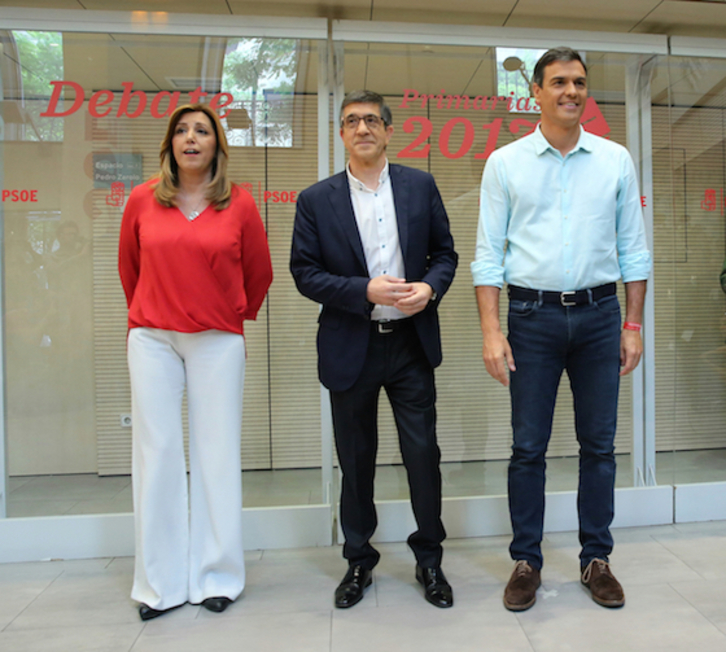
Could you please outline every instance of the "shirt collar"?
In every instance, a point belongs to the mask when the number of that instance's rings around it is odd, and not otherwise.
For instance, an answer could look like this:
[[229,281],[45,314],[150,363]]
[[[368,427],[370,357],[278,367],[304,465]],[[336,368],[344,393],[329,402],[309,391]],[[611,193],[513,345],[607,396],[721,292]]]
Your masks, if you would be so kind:
[[352,173],[350,169],[350,163],[346,163],[346,172],[350,185],[361,191],[376,192],[385,182],[389,176],[389,163],[387,158],[386,158],[384,167],[381,172],[379,179],[377,189],[371,189],[366,187],[364,183],[357,179]]
[[[533,135],[533,142],[537,155],[541,155],[549,149],[559,154],[544,136],[541,131],[541,121],[537,126]],[[593,150],[592,135],[585,131],[581,124],[580,127],[580,135],[577,144],[568,154],[569,156],[579,150],[590,152]]]

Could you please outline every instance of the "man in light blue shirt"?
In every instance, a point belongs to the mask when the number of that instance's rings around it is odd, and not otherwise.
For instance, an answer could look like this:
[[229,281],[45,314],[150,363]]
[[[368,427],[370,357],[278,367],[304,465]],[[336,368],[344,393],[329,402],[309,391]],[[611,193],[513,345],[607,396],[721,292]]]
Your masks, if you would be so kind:
[[[580,475],[578,491],[582,583],[590,589],[594,601],[606,607],[622,607],[625,592],[610,570],[608,558],[614,544],[609,529],[613,516],[615,468],[614,450],[619,378],[635,369],[642,355],[641,327],[644,298],[651,262],[646,240],[636,175],[630,154],[622,146],[585,132],[579,123],[587,100],[587,69],[579,54],[568,48],[556,48],[545,53],[536,65],[533,80],[534,95],[541,108],[541,122],[534,133],[494,152],[487,162],[482,181],[476,257],[471,266],[481,319],[484,363],[489,374],[511,390],[513,450],[509,468],[509,502],[513,533],[510,553],[516,565],[504,594],[505,607],[518,612],[534,605],[543,561],[541,550],[544,514],[545,456],[550,437],[557,390],[563,369],[568,373],[574,400],[577,439],[580,445]],[[499,317],[499,293],[506,280],[509,295],[508,338],[501,331]],[[622,326],[615,282],[622,277],[626,292],[626,317]]]

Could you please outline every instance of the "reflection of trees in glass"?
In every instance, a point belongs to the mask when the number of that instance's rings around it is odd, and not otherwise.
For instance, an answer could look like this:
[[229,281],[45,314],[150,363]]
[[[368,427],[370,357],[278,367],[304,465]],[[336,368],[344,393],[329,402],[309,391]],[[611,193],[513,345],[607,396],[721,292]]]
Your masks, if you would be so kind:
[[25,140],[38,140],[38,134],[45,141],[63,141],[63,118],[40,118],[40,113],[46,109],[51,90],[50,81],[63,80],[63,57],[62,34],[58,32],[13,31],[20,58],[19,63],[23,87],[24,108],[31,118],[35,128],[26,123]]
[[292,147],[292,104],[299,59],[299,41],[291,39],[275,39],[245,38],[228,41],[223,70],[222,90],[233,95],[236,101],[230,108],[246,110],[252,123],[248,129],[231,128],[227,133],[231,146],[264,146]]
[[[514,91],[514,98],[530,97],[530,88],[522,73],[532,80],[535,64],[545,51],[541,49],[507,48],[496,48],[497,84],[497,95],[507,97]],[[503,65],[504,61],[511,57],[515,57],[523,63],[522,72],[519,70],[507,71]]]

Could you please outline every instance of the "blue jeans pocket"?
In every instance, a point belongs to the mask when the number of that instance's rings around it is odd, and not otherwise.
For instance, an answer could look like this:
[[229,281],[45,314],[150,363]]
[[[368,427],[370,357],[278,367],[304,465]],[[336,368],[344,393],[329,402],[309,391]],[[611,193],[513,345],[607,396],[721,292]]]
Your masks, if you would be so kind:
[[612,315],[620,313],[620,305],[616,295],[611,295],[594,302],[599,311],[605,314]]
[[511,299],[509,306],[509,315],[513,317],[526,317],[530,315],[538,308],[539,304],[537,301],[531,300],[523,300]]

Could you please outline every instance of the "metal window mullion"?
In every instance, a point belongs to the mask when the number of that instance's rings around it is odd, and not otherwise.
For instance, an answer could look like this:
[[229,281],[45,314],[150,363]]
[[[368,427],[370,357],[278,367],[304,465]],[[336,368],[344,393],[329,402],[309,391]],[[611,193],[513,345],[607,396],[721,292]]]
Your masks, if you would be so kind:
[[[329,101],[330,91],[330,75],[329,40],[319,40],[318,45],[318,100],[317,104],[318,118],[317,122],[318,136],[318,181],[329,177],[330,115],[330,105]],[[331,508],[331,525],[334,521],[335,503],[333,496],[333,436],[331,408],[328,389],[320,385],[321,445],[321,476],[323,501]],[[335,529],[331,526],[330,533],[332,543]]]
[[[8,466],[7,418],[6,375],[5,336],[5,322],[6,318],[5,301],[5,234],[4,207],[0,204],[0,518],[5,518],[7,514]],[[5,124],[1,114],[0,116],[0,187],[4,188],[4,156]],[[4,99],[4,90],[2,74],[2,67],[0,67],[0,101]]]
[[[631,376],[632,418],[632,451],[631,455],[633,478],[633,486],[645,486],[646,480],[644,410],[644,386],[643,365],[639,365],[633,372]],[[626,86],[625,90],[626,110],[627,147],[634,161],[636,168],[640,173],[642,160],[641,149],[640,92],[639,93],[641,61],[641,57],[632,57],[626,65]]]
[[[645,452],[646,486],[656,486],[655,469],[656,437],[655,422],[655,345],[654,276],[652,272],[648,282],[644,311],[644,351],[642,363],[642,372],[644,376],[643,394],[644,404],[644,446]],[[648,247],[654,259],[653,216],[653,158],[651,84],[652,75],[657,58],[652,56],[641,68],[640,98],[641,162],[641,192],[647,198],[643,209]]]

